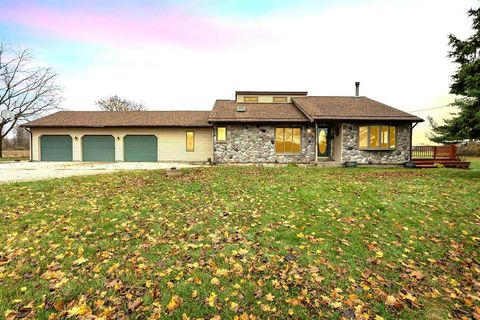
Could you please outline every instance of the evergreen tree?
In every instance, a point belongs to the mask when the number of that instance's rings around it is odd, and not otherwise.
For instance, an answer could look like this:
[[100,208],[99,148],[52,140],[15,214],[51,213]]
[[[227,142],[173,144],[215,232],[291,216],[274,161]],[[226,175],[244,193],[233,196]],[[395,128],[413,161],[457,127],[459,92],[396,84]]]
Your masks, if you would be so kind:
[[439,125],[429,116],[429,121],[432,127],[433,133],[429,138],[432,141],[441,143],[456,142],[467,139],[471,140],[480,138],[480,8],[468,10],[468,16],[472,17],[474,34],[465,40],[461,40],[453,35],[449,35],[449,42],[451,49],[449,56],[454,62],[459,64],[457,71],[452,77],[452,82],[450,86],[450,93],[460,96],[451,104],[459,109],[458,114],[451,114],[455,117],[448,119],[444,119],[444,125]]

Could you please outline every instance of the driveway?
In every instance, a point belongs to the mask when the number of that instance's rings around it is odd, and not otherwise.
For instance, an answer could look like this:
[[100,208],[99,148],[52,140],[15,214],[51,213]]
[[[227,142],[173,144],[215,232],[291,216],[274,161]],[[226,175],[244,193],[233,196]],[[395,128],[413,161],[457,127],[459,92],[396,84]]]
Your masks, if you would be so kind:
[[32,162],[22,161],[20,162],[0,162],[0,183],[23,181],[31,181],[65,177],[83,175],[90,175],[107,173],[125,170],[144,170],[167,169],[174,167],[181,168],[199,166],[183,163],[137,162],[96,163],[80,162]]

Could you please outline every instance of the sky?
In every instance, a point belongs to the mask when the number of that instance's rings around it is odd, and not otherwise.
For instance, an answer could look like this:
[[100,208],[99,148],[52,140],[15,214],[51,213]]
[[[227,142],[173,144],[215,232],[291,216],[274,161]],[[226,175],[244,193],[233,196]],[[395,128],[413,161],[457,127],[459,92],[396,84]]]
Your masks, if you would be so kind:
[[[150,110],[211,110],[215,100],[233,98],[235,90],[309,91],[309,95],[354,95],[354,81],[361,81],[360,94],[424,118],[430,115],[438,121],[456,110],[451,107],[417,111],[447,105],[455,99],[449,93],[451,78],[457,67],[448,56],[448,33],[464,39],[471,34],[471,20],[466,13],[469,8],[478,6],[478,0],[294,0],[149,0],[127,1],[123,0],[43,1],[24,0],[20,1],[0,0],[0,41],[31,49],[39,65],[51,66],[59,75],[59,83],[62,87],[64,100],[61,107],[68,110],[96,110],[94,101],[115,94],[142,103]],[[428,123],[422,123],[414,131],[414,143],[427,143]]]

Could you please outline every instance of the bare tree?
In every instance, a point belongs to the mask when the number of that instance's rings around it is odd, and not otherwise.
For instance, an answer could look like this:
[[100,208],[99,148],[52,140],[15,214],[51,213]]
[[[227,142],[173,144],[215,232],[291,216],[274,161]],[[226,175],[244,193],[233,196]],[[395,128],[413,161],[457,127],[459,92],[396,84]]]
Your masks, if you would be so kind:
[[30,135],[28,131],[24,128],[17,125],[12,131],[13,131],[13,139],[14,149],[21,150],[27,150],[29,149],[30,141]]
[[95,103],[101,110],[106,111],[142,111],[147,110],[143,104],[132,101],[127,99],[121,98],[117,95],[113,95],[115,96],[110,96],[103,99],[97,100]]
[[[32,55],[28,49],[15,49],[5,44],[0,43],[0,132],[0,141],[2,141],[17,124],[26,121],[37,118],[43,115],[47,112],[57,107],[61,101],[61,89],[56,83],[57,75],[51,68],[34,66]],[[0,142],[0,157],[2,157],[2,145]]]

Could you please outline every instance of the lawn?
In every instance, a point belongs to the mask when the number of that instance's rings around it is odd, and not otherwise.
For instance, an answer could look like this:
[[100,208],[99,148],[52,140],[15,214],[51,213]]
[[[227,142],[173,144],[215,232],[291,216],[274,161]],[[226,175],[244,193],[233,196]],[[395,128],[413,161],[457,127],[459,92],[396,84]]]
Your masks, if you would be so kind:
[[24,317],[50,319],[102,317],[106,319],[130,318],[227,319],[289,318],[432,319],[480,317],[480,171],[442,169],[422,170],[362,168],[353,169],[325,168],[280,167],[222,167],[185,170],[180,177],[167,178],[164,171],[143,171],[3,185],[0,198],[0,314],[9,319]]
[[475,171],[480,171],[480,157],[466,157],[466,161],[472,162],[470,164],[470,169],[474,170]]

